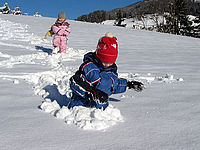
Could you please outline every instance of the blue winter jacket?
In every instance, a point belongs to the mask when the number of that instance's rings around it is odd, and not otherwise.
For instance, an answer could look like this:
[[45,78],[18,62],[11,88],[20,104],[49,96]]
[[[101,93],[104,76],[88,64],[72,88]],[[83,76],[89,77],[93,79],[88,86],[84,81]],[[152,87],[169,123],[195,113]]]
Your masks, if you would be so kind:
[[70,87],[73,92],[74,93],[73,98],[69,107],[77,106],[78,105],[94,107],[100,108],[102,107],[105,109],[108,105],[109,104],[103,105],[97,104],[93,102],[89,102],[87,98],[86,92],[87,88],[91,88],[83,85],[85,84],[82,84],[83,81],[89,83],[91,87],[93,87],[100,90],[104,92],[110,96],[112,94],[122,93],[126,91],[127,84],[127,80],[118,78],[117,69],[117,67],[115,63],[111,66],[105,69],[101,62],[101,60],[92,52],[88,52],[84,57],[83,62],[84,62],[80,67],[78,72],[74,75],[77,76],[82,79],[79,81],[75,81],[73,77],[70,79],[71,83],[70,82]]

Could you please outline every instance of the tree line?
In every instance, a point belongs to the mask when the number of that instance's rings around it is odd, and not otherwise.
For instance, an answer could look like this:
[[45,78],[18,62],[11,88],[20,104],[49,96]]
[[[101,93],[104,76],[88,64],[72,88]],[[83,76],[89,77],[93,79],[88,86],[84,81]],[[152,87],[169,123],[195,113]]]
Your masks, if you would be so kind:
[[[126,26],[122,24],[124,18],[137,18],[141,20],[143,20],[146,14],[154,14],[154,19],[156,23],[156,25],[155,30],[159,32],[169,33],[173,34],[189,36],[200,38],[200,26],[197,24],[200,23],[199,19],[200,13],[200,3],[197,3],[193,0],[144,0],[146,1],[139,2],[131,6],[119,9],[116,9],[109,12],[103,10],[99,11],[96,11],[88,15],[84,15],[77,18],[76,20],[88,22],[93,22],[100,23],[106,20],[116,20],[116,21],[115,25],[124,26]],[[158,21],[158,16],[163,16],[163,17],[165,21],[164,21],[160,23]],[[189,19],[189,15],[196,15],[197,17],[193,20]]]

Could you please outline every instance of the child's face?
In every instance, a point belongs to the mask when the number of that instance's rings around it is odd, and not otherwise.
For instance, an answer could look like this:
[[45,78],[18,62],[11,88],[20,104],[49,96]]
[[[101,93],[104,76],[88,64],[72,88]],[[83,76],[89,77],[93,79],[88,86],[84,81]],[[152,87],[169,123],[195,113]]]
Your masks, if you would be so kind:
[[64,22],[66,20],[63,18],[59,18],[58,21],[60,22]]
[[113,63],[107,62],[103,62],[102,60],[102,63],[105,69],[106,68],[107,68],[113,65]]

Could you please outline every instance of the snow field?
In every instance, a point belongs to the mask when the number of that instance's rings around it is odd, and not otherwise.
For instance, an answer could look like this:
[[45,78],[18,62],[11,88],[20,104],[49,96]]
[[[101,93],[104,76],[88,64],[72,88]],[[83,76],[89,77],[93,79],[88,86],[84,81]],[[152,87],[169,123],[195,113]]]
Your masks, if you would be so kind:
[[[17,55],[15,56],[8,54],[0,52],[0,68],[7,68],[11,69],[16,68],[20,65],[47,66],[49,67],[49,70],[36,72],[34,71],[29,73],[23,72],[24,73],[18,72],[13,73],[5,72],[0,72],[0,78],[10,80],[15,84],[19,84],[23,80],[29,83],[33,86],[34,92],[36,95],[40,95],[44,100],[40,107],[43,111],[52,115],[57,118],[62,119],[68,124],[73,124],[78,127],[87,130],[105,130],[119,122],[123,122],[124,120],[119,109],[114,107],[111,103],[108,108],[104,111],[99,109],[91,108],[79,107],[75,107],[69,110],[67,107],[71,95],[71,91],[69,87],[69,80],[76,70],[78,66],[65,66],[65,62],[74,62],[83,58],[83,55],[89,50],[77,50],[72,48],[68,48],[66,54],[59,54],[51,55],[51,42],[29,32],[29,26],[22,24],[4,20],[0,19],[0,45],[9,47],[30,50],[35,52],[33,54]],[[166,75],[162,77],[152,76],[150,73],[146,75],[126,73],[119,73],[119,76],[126,78],[130,80],[138,80],[148,84],[161,82],[170,83],[174,82],[183,81],[183,79],[181,78],[174,79],[174,76],[166,74]],[[12,40],[16,44],[7,43],[8,40]],[[50,47],[50,48],[44,50],[44,47]],[[125,98],[127,96],[123,95],[121,98]],[[39,46],[34,46],[35,45],[41,45]]]
[[[70,110],[65,106],[69,101],[71,94],[69,86],[69,78],[73,75],[77,68],[72,67],[68,66],[64,66],[63,63],[69,61],[75,61],[78,59],[82,59],[84,54],[88,51],[82,50],[75,50],[72,48],[68,48],[66,54],[57,54],[53,55],[40,51],[34,54],[22,55],[14,56],[0,52],[0,58],[4,58],[4,60],[0,61],[0,68],[14,68],[18,65],[26,64],[27,65],[40,65],[49,66],[51,69],[48,71],[37,72],[31,73],[1,73],[0,78],[13,81],[13,84],[19,84],[20,80],[24,80],[29,83],[33,85],[35,94],[40,95],[44,98],[44,102],[41,104],[40,108],[44,111],[51,114],[60,119],[64,119],[67,124],[74,124],[79,127],[83,129],[92,130],[102,130],[114,125],[118,122],[124,121],[121,115],[119,110],[110,105],[106,111],[101,110],[97,110],[93,108],[76,107]],[[23,48],[29,50],[35,50],[38,48],[32,49],[32,45],[38,44],[43,46],[52,45],[49,41],[45,40],[40,37],[38,37],[32,33],[29,33],[28,30],[29,26],[14,22],[6,21],[0,19],[0,28],[2,32],[0,40],[0,45],[5,46],[9,46],[19,48]],[[61,95],[66,98],[61,100],[65,101],[62,107],[57,103],[60,97],[52,101],[51,99],[47,98],[50,94],[44,88],[50,86],[56,86],[59,95]],[[27,42],[29,46],[19,45],[17,44],[3,43],[7,40],[13,40],[17,42]]]
[[[69,38],[68,45],[68,54],[63,54],[51,55],[52,48],[51,39],[43,40],[45,34],[51,25],[55,22],[56,18],[52,18],[25,16],[0,15],[1,22],[8,22],[1,26],[0,37],[0,114],[0,150],[25,150],[29,149],[34,150],[65,149],[76,150],[81,148],[83,150],[93,149],[116,150],[126,149],[147,150],[195,150],[200,148],[200,126],[199,128],[200,120],[199,114],[200,110],[199,98],[200,82],[199,69],[200,63],[199,59],[200,53],[199,49],[200,45],[199,39],[147,31],[136,30],[128,28],[122,28],[114,26],[102,25],[69,20],[72,32]],[[120,76],[132,80],[137,80],[141,81],[145,84],[146,88],[143,92],[137,92],[127,89],[127,92],[111,96],[108,112],[92,109],[87,109],[80,107],[69,110],[66,108],[71,92],[69,88],[69,79],[79,67],[82,61],[83,55],[89,51],[94,51],[98,40],[102,35],[108,31],[113,33],[118,38],[119,44],[119,56],[117,60],[118,69]],[[9,36],[12,34],[16,34],[15,29],[20,31],[18,34],[20,38]],[[17,24],[23,28],[18,30]],[[126,26],[131,28],[131,24]]]

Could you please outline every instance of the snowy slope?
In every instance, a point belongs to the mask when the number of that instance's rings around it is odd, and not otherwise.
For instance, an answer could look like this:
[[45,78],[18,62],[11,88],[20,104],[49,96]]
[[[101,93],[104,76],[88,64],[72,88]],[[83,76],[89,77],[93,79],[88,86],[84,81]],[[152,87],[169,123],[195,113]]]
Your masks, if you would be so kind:
[[[123,25],[126,24],[126,28],[145,30],[156,31],[157,22],[159,24],[164,24],[166,23],[166,19],[162,16],[155,16],[155,14],[148,14],[141,20],[136,19],[138,18],[130,18],[128,19],[124,18],[124,20],[121,24]],[[192,15],[188,15],[189,21],[193,22],[192,23],[192,26],[195,27],[199,25],[200,23],[195,23],[195,20],[199,19],[197,17]],[[107,25],[111,25],[112,26],[117,23],[115,20],[105,20],[107,21],[103,21],[101,24]]]
[[[51,42],[51,37],[47,40],[43,40],[44,35],[51,25],[55,20],[55,18],[38,18],[27,16],[0,15],[0,83],[1,87],[0,94],[0,111],[1,115],[0,132],[0,145],[1,149],[78,149],[132,149],[151,149],[186,150],[197,149],[200,145],[200,119],[199,115],[200,109],[199,99],[200,81],[199,61],[200,53],[199,48],[200,44],[200,40],[192,38],[171,35],[145,31],[141,31],[117,27],[71,21],[70,20],[72,33],[69,38],[67,54],[62,54],[50,55],[52,49]],[[113,96],[110,100],[110,107],[105,111],[80,107],[69,110],[65,108],[70,96],[69,79],[78,68],[85,53],[95,50],[98,39],[107,31],[113,32],[117,36],[119,43],[119,56],[117,62],[120,76],[130,79],[136,79],[144,82],[147,88],[142,93],[138,93],[129,90],[125,93]]]

